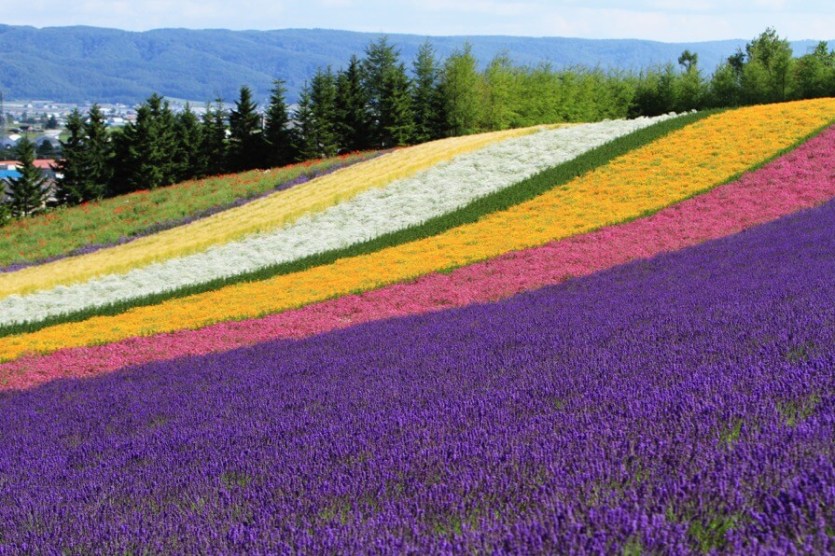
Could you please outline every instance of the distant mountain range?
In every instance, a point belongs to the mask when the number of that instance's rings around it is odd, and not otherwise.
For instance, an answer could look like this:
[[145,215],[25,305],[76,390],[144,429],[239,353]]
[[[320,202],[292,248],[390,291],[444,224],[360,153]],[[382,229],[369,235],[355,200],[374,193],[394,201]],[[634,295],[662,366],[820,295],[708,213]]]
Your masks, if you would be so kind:
[[[174,98],[203,102],[219,97],[227,101],[237,98],[240,86],[246,84],[252,88],[258,101],[265,103],[275,77],[286,80],[289,101],[294,101],[305,80],[310,78],[317,68],[329,65],[335,69],[345,66],[351,54],[362,55],[366,46],[381,34],[313,29],[309,30],[244,31],[167,29],[139,32],[81,26],[42,28],[0,25],[0,90],[7,99],[47,99],[65,102],[112,102],[137,103],[155,92]],[[507,53],[516,64],[535,65],[546,61],[557,67],[576,65],[633,70],[675,61],[685,48],[698,53],[701,68],[708,73],[750,39],[731,40],[695,43],[664,43],[641,40],[601,40],[566,38],[536,38],[497,36],[428,37],[413,35],[389,34],[389,41],[399,47],[403,61],[410,66],[420,44],[429,38],[440,57],[445,57],[469,41],[478,60],[484,65],[498,53]],[[815,45],[814,41],[792,42],[796,54],[802,54]]]

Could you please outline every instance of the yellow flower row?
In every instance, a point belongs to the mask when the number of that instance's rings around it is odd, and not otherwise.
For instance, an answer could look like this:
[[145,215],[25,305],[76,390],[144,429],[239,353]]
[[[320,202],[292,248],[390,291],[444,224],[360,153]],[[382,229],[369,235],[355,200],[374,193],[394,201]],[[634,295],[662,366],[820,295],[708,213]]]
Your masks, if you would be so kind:
[[797,142],[804,136],[832,121],[835,116],[835,99],[820,100],[745,108],[709,117],[617,159],[607,165],[529,201],[439,235],[362,256],[340,260],[332,264],[258,282],[230,286],[212,292],[169,301],[156,306],[136,308],[118,316],[93,318],[83,322],[60,325],[29,334],[0,339],[0,360],[13,359],[26,352],[50,352],[65,347],[111,342],[134,336],[201,327],[222,320],[242,319],[281,311],[349,293],[365,291],[432,272],[469,263],[581,233],[655,211],[720,184]]
[[152,263],[190,254],[255,233],[270,231],[288,224],[302,215],[320,210],[349,199],[365,190],[383,186],[397,179],[404,178],[461,154],[474,151],[499,141],[531,133],[538,128],[525,128],[441,140],[398,150],[378,158],[342,169],[304,184],[189,224],[104,250],[0,275],[0,297],[16,294],[23,294],[60,285],[69,285],[107,274],[120,273]]

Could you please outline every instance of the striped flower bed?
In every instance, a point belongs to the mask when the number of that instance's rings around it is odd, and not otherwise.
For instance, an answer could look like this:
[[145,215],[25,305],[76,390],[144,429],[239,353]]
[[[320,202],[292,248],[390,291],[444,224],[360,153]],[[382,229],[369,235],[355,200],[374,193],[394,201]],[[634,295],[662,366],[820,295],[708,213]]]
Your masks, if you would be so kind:
[[30,266],[90,252],[126,242],[184,224],[294,186],[346,166],[384,154],[380,150],[360,153],[351,153],[332,158],[307,161],[283,167],[191,180],[151,191],[145,190],[104,200],[61,209],[14,222],[4,226],[0,235],[0,273],[11,272]]
[[122,272],[144,265],[186,255],[242,238],[249,234],[270,231],[293,222],[304,215],[323,210],[371,188],[382,187],[397,179],[404,178],[465,153],[474,151],[498,141],[535,132],[538,128],[527,128],[471,136],[446,139],[395,151],[369,161],[345,168],[295,187],[197,221],[111,248],[10,273],[0,274],[0,297],[34,291],[60,284],[69,284],[112,273]]
[[124,274],[104,276],[91,281],[65,286],[63,275],[53,278],[62,281],[59,287],[0,300],[0,324],[40,320],[54,315],[101,306],[254,271],[266,266],[290,262],[326,251],[343,248],[424,222],[452,211],[490,193],[504,189],[550,167],[558,165],[611,140],[670,117],[613,121],[545,131],[507,140],[434,166],[409,178],[397,180],[385,187],[369,190],[331,208],[302,217],[295,223],[268,234],[262,234],[212,248],[205,252],[140,268]]
[[0,340],[0,359],[11,360],[27,352],[50,352],[61,348],[117,341],[128,337],[199,327],[219,321],[240,319],[281,311],[353,292],[364,291],[432,272],[494,257],[506,252],[542,244],[641,216],[705,191],[780,152],[831,120],[835,101],[830,99],[741,109],[713,116],[617,159],[610,164],[525,203],[485,217],[476,222],[427,239],[260,282],[235,285],[212,292],[129,310],[117,316],[92,318],[83,322],[60,325]]
[[835,548],[830,528],[835,500],[832,431],[835,384],[835,305],[835,202],[729,238],[493,304],[367,325],[298,342],[274,342],[228,353],[146,366],[89,381],[64,381],[22,393],[0,395],[0,541],[1,553],[490,553],[831,553]]
[[113,344],[61,350],[46,356],[32,356],[0,365],[0,388],[28,388],[57,378],[90,376],[148,362],[232,349],[271,339],[304,337],[373,320],[410,315],[506,297],[522,291],[561,282],[568,277],[582,276],[639,258],[650,257],[735,233],[747,228],[827,201],[835,195],[835,127],[831,127],[792,152],[733,182],[665,209],[649,217],[463,267],[450,273],[434,273],[411,283],[395,285],[358,295],[351,295],[258,319],[222,323],[196,330],[185,330],[164,335],[130,338]]

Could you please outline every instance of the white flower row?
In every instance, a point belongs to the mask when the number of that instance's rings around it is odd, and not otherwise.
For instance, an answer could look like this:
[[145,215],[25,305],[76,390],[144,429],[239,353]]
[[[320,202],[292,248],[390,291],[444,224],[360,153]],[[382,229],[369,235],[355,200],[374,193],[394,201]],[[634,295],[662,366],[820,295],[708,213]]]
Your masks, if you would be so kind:
[[345,247],[419,224],[431,218],[446,214],[483,196],[506,188],[545,169],[559,164],[623,135],[673,116],[669,115],[655,118],[608,121],[541,131],[495,144],[474,152],[465,154],[382,188],[369,190],[347,201],[320,212],[304,216],[285,228],[213,247],[203,252],[156,263],[121,274],[112,274],[68,286],[60,286],[24,295],[12,295],[0,301],[0,324],[38,321],[53,315],[96,307],[245,273],[271,265],[294,261],[310,255]]

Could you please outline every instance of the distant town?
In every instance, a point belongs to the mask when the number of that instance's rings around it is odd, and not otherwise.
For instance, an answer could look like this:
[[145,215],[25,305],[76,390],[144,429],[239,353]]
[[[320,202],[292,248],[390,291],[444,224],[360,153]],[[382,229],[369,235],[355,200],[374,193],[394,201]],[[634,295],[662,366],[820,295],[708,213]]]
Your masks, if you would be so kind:
[[[0,93],[0,151],[11,151],[19,140],[25,136],[36,144],[38,158],[53,158],[60,154],[60,143],[68,115],[75,109],[86,114],[95,103],[62,103],[49,100],[4,100]],[[106,126],[117,128],[136,121],[136,105],[97,103],[106,117]],[[171,110],[176,113],[184,110],[187,104],[199,116],[205,112],[205,103],[169,99]],[[9,159],[9,152],[0,152],[0,159]]]

